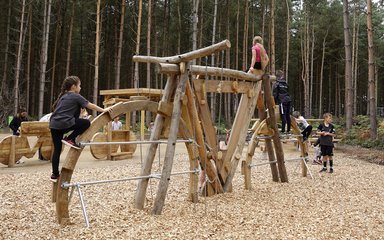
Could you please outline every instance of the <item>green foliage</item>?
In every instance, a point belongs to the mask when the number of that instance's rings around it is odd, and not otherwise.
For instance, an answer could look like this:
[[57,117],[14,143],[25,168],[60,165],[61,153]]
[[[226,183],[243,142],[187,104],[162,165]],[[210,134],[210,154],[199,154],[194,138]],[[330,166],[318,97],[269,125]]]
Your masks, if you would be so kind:
[[375,140],[370,139],[370,133],[369,135],[370,125],[369,116],[358,115],[353,118],[353,125],[352,129],[347,132],[346,133],[343,139],[343,142],[352,145],[358,145],[367,148],[371,148],[384,149],[384,119],[379,119],[378,124],[378,130],[377,128],[378,136]]

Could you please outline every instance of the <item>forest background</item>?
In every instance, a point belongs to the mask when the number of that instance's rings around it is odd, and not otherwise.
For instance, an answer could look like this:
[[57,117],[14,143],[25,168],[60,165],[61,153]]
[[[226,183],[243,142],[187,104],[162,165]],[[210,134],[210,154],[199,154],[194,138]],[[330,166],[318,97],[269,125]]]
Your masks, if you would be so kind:
[[[164,88],[165,82],[163,76],[156,74],[154,65],[132,62],[133,55],[171,56],[208,46],[226,39],[230,40],[232,46],[229,50],[217,53],[207,58],[198,59],[197,64],[247,71],[250,64],[253,35],[263,36],[265,47],[271,59],[268,71],[273,75],[277,69],[284,69],[293,101],[292,106],[308,118],[321,118],[324,112],[330,112],[338,118],[340,127],[348,129],[352,140],[364,134],[364,141],[370,139],[372,145],[384,145],[384,126],[379,117],[384,117],[384,81],[383,77],[384,29],[384,14],[383,1],[359,0],[216,0],[19,0],[1,0],[0,5],[1,12],[0,19],[0,74],[1,79],[0,100],[0,127],[6,127],[8,116],[14,115],[20,107],[26,108],[34,120],[51,111],[52,102],[57,98],[63,79],[69,75],[78,75],[82,82],[82,95],[91,101],[103,105],[98,90],[130,88]],[[210,105],[213,119],[219,124],[231,126],[239,100],[238,96],[229,94],[210,95]],[[361,130],[358,134],[352,133],[356,126]],[[364,129],[359,128],[363,122]]]

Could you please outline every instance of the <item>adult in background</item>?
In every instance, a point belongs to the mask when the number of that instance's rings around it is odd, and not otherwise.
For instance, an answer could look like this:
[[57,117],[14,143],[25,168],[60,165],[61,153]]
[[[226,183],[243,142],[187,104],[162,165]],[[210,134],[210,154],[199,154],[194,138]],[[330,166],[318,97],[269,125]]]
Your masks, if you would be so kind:
[[291,103],[291,98],[289,94],[288,84],[287,83],[284,77],[284,72],[281,70],[277,70],[276,73],[277,81],[274,83],[272,92],[276,103],[279,105],[280,115],[282,123],[282,131],[281,129],[282,134],[286,134],[285,133],[289,134],[290,133],[291,125],[290,113]]

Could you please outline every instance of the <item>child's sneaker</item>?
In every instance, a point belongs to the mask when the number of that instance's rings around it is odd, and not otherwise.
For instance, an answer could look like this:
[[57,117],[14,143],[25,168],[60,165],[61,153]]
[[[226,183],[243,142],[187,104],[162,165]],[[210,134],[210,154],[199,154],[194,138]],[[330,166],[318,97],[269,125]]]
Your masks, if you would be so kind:
[[321,172],[326,172],[328,170],[325,168],[323,168],[318,172],[323,173]]
[[333,173],[334,172],[332,167],[331,169],[330,167],[330,169],[329,173]]
[[63,143],[71,147],[79,150],[81,149],[79,145],[77,144],[72,140],[64,138],[62,141],[62,143]]
[[59,177],[61,176],[59,175],[52,174],[50,178],[51,181],[55,183],[57,182]]

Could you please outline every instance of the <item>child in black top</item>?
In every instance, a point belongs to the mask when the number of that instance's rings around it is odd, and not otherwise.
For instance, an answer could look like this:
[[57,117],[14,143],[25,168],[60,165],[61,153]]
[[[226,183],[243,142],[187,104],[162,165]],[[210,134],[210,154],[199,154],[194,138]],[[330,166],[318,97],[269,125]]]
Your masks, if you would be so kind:
[[[80,85],[81,85],[80,79],[76,76],[69,76],[64,80],[61,88],[61,92],[57,100],[53,105],[54,110],[50,119],[49,127],[50,127],[54,147],[54,151],[52,157],[52,171],[51,180],[56,182],[59,177],[59,164],[62,147],[62,143],[63,143],[79,150],[80,148],[76,143],[76,137],[86,131],[90,125],[90,121],[87,119],[80,118],[80,113],[82,108],[88,108],[99,112],[103,112],[107,110],[87,101],[86,99],[79,94],[81,89]],[[69,136],[63,139],[63,135],[71,131],[73,131]]]
[[287,131],[286,133],[290,134],[291,124],[290,112],[291,104],[291,98],[289,94],[288,85],[284,77],[284,72],[281,70],[277,70],[276,73],[277,81],[274,83],[272,91],[275,101],[279,106],[280,111],[280,115],[282,123],[282,132],[284,135],[285,131],[285,127],[287,127]]
[[332,124],[332,116],[330,113],[326,113],[322,116],[324,117],[324,122],[319,125],[318,128],[317,134],[320,135],[320,141],[321,153],[323,157],[323,167],[321,171],[319,172],[326,172],[327,170],[327,161],[329,160],[330,169],[329,173],[333,173],[333,147],[334,149],[333,139],[335,136],[335,129],[333,125]]
[[20,109],[16,116],[14,116],[12,120],[9,125],[9,126],[12,130],[13,131],[13,135],[19,136],[20,134],[20,130],[21,122],[28,121],[27,114],[26,110],[22,109]]

